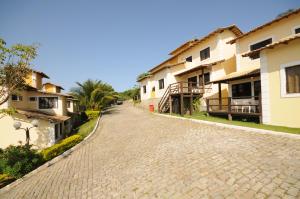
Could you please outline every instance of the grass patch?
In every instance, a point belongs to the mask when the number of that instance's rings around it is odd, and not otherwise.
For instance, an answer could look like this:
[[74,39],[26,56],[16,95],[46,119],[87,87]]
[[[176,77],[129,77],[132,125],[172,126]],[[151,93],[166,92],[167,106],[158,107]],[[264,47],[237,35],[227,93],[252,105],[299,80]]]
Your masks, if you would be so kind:
[[83,138],[87,136],[90,132],[91,133],[95,126],[98,118],[93,118],[95,119],[92,119],[82,125],[77,128],[79,129],[76,129],[77,133],[75,134],[78,134],[82,136]]
[[[208,116],[207,117],[206,112],[198,112],[200,113],[195,113],[191,116],[192,115],[184,115],[183,117],[207,121],[216,122],[225,124],[229,124],[239,126],[255,128],[259,129],[270,130],[274,131],[281,132],[296,134],[300,134],[300,128],[293,128],[281,126],[268,125],[255,123],[256,122],[249,122],[233,120],[231,121],[226,118],[219,117],[213,116]],[[181,115],[174,114],[174,115],[182,117]]]

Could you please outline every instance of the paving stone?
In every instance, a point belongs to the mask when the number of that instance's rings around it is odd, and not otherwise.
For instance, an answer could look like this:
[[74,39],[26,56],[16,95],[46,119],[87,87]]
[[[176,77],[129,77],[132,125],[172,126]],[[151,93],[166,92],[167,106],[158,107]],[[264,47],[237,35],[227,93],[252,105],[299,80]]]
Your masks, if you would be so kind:
[[290,138],[268,134],[262,134],[220,127],[213,125],[203,124],[158,116],[134,107],[128,103],[113,109],[101,119],[100,126],[92,137],[67,157],[47,168],[33,175],[11,189],[0,191],[0,198],[22,198],[26,199],[37,198],[63,198],[89,198],[103,199],[116,198],[170,198],[174,199],[209,198],[251,198],[264,199],[269,197],[278,198],[300,198],[299,192],[300,186],[300,143],[299,139]]

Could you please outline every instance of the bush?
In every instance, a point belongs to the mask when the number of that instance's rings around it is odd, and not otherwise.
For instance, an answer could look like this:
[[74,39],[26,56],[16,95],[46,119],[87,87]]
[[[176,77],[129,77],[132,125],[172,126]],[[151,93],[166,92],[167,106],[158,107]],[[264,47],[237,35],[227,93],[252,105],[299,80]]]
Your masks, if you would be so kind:
[[44,159],[47,161],[61,154],[67,150],[74,146],[81,141],[82,141],[82,136],[80,135],[75,135],[71,136],[48,148],[42,150],[41,153]]
[[88,120],[88,116],[87,116],[86,112],[81,112],[80,115],[80,123],[83,123]]
[[85,112],[89,120],[99,117],[100,113],[100,111],[87,110],[86,112]]
[[16,179],[6,174],[0,174],[0,188],[1,188],[14,181]]
[[0,172],[8,175],[15,178],[19,178],[41,165],[44,162],[42,156],[35,151],[37,150],[31,149],[31,145],[20,145],[18,146],[10,146],[5,149],[0,151]]

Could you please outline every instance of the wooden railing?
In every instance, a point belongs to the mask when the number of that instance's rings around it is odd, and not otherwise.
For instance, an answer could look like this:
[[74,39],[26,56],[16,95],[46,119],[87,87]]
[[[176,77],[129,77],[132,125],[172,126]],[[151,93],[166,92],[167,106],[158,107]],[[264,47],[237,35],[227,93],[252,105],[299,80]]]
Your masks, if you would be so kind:
[[241,97],[213,98],[207,98],[206,101],[207,111],[208,113],[217,112],[222,112],[230,114],[243,114],[256,115],[260,115],[262,111],[261,110],[261,100],[259,96],[252,96],[250,97]]
[[196,83],[190,82],[175,82],[177,83],[170,84],[170,94],[179,94],[184,93],[191,94],[189,93],[198,94],[202,94],[206,91],[212,88],[208,87],[204,87],[201,85]]
[[[203,88],[203,86],[199,84],[191,82],[177,82],[169,85],[164,94],[159,102],[158,107],[158,111],[161,112],[162,112],[164,107],[169,104],[169,97],[170,95],[179,94],[203,94],[212,88],[208,86]],[[168,106],[167,108],[169,108]]]

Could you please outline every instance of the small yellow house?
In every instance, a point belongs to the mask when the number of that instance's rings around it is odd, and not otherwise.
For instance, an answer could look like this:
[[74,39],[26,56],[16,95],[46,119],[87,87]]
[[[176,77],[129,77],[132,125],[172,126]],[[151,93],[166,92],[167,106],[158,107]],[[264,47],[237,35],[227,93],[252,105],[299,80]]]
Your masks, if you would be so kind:
[[[25,133],[21,130],[15,130],[13,125],[16,121],[21,123],[22,128],[30,127],[32,126],[31,122],[34,120],[38,120],[38,127],[30,129],[30,144],[37,148],[41,149],[53,145],[71,131],[74,122],[72,113],[76,113],[78,110],[73,103],[73,101],[77,101],[71,96],[66,94],[60,93],[61,87],[55,85],[45,84],[43,90],[43,78],[49,78],[47,75],[41,72],[33,70],[28,76],[25,81],[27,83],[27,87],[14,93],[10,96],[8,101],[1,105],[0,109],[12,107],[16,110],[16,113],[12,115],[0,115],[0,123],[1,131],[0,148],[4,148],[10,145],[17,145],[20,141],[25,143]],[[72,106],[68,107],[68,101],[72,101],[72,102]]]

